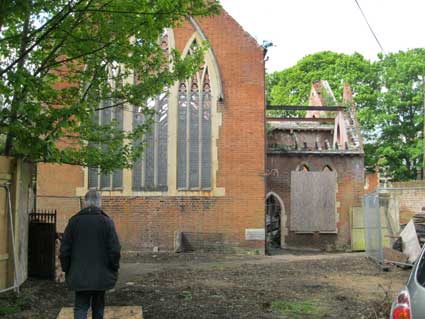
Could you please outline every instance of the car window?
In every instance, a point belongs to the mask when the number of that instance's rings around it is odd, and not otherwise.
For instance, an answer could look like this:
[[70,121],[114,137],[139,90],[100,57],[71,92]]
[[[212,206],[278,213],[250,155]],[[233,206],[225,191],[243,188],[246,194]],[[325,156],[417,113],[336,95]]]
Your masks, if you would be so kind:
[[425,254],[422,254],[418,265],[416,277],[419,284],[425,287]]

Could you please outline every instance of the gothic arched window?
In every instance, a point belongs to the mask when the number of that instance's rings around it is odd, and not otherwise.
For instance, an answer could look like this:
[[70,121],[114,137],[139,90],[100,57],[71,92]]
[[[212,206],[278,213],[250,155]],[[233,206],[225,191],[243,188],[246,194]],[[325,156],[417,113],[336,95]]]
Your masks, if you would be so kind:
[[309,172],[310,170],[309,166],[306,164],[302,164],[298,166],[297,165],[296,171],[300,171]]
[[[137,161],[133,167],[132,180],[132,188],[136,191],[166,191],[168,188],[167,181],[168,169],[167,165],[168,157],[167,147],[168,143],[168,119],[169,97],[169,92],[168,88],[164,88],[163,92],[154,98],[148,99],[145,106],[149,109],[154,111],[153,118],[144,115],[141,108],[136,105],[133,109],[133,129],[151,119],[153,119],[153,123],[150,130],[145,134],[144,138],[145,148],[142,157]],[[169,52],[169,41],[168,32],[166,29],[161,37],[160,42],[161,48],[166,56]],[[135,141],[135,143],[140,143],[140,141]]]
[[[99,168],[93,167],[88,169],[88,189],[102,189],[106,190],[113,189],[119,189],[123,187],[123,169],[117,169],[110,173],[101,173]],[[100,106],[100,110],[95,112],[94,120],[96,124],[101,125],[109,125],[114,119],[117,123],[117,129],[122,130],[123,128],[123,107],[111,107],[113,102],[110,100],[104,100]],[[100,147],[106,147],[101,145],[100,145]]]
[[[211,183],[212,158],[211,145],[211,103],[212,99],[211,88],[208,66],[204,65],[190,80],[179,82],[178,99],[177,159],[178,163],[177,170],[177,187],[180,189],[211,189]],[[195,40],[192,44],[192,48],[197,45]]]
[[[133,190],[140,191],[167,191],[167,162],[168,116],[168,89],[165,89],[159,96],[148,100],[146,106],[150,109],[155,110],[154,121],[149,132],[146,133],[144,137],[145,146],[144,153],[141,159],[137,160],[133,168]],[[144,123],[148,119],[134,106],[133,115],[133,128]]]
[[325,165],[322,170],[324,172],[332,172],[333,170],[329,165]]

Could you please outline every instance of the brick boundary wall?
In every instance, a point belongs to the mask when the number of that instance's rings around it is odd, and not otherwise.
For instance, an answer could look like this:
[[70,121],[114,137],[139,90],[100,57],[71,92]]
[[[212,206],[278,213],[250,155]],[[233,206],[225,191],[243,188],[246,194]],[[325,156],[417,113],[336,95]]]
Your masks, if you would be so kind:
[[397,197],[399,201],[399,205],[400,223],[404,224],[410,221],[414,214],[421,212],[422,208],[425,207],[425,180],[417,180],[419,181],[397,182],[391,183],[388,190],[392,195]]

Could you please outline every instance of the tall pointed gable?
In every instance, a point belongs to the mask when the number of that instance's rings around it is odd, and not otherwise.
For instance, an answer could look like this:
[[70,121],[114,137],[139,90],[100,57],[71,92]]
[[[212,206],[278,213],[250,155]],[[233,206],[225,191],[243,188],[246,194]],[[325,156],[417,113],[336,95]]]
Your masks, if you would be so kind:
[[[309,106],[321,106],[325,107],[327,106],[336,105],[336,100],[328,82],[329,81],[323,80],[313,82],[310,94],[309,102]],[[320,117],[324,117],[325,113],[324,114],[325,108],[324,111],[307,111],[306,117],[309,118]]]

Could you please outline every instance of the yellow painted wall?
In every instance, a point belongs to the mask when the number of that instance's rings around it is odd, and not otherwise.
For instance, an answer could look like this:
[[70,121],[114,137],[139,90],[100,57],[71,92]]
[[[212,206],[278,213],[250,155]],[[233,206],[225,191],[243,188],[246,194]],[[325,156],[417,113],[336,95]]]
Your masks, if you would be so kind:
[[365,251],[365,237],[364,216],[363,207],[354,207],[350,210],[351,228],[351,249],[354,251]]

